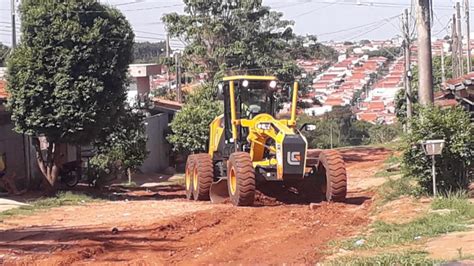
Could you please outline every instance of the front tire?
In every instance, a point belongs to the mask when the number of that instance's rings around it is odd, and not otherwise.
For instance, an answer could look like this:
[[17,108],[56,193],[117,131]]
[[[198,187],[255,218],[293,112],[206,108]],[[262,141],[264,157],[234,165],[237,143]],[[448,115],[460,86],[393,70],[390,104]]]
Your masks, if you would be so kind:
[[227,181],[229,194],[232,204],[236,206],[252,206],[254,202],[255,196],[255,172],[251,158],[249,154],[245,152],[234,152],[230,157],[228,162],[227,175],[228,180]]
[[318,176],[322,179],[322,183],[321,190],[325,195],[327,201],[338,202],[343,202],[346,200],[347,190],[347,177],[345,165],[344,161],[341,154],[337,151],[333,150],[326,150],[322,151],[319,157],[318,172]]

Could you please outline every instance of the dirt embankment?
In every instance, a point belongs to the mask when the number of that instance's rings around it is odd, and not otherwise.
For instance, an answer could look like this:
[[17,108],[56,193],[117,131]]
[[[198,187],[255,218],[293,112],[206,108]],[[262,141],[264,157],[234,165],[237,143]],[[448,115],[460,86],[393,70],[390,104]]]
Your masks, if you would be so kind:
[[273,263],[308,263],[320,260],[327,252],[328,241],[354,235],[369,224],[369,213],[372,206],[372,192],[364,188],[364,180],[371,182],[373,174],[382,167],[383,161],[391,154],[387,149],[359,149],[343,150],[349,176],[349,194],[346,204],[323,204],[311,210],[306,204],[285,204],[265,197],[256,207],[246,208],[236,208],[229,205],[216,205],[183,201],[182,191],[166,192],[166,200],[161,200],[162,193],[152,199],[131,201],[117,201],[90,205],[58,208],[31,216],[13,218],[0,225],[0,261],[7,265],[30,263],[38,265],[68,264],[137,264],[141,265],[162,264],[195,264],[236,263],[253,264],[258,262]]

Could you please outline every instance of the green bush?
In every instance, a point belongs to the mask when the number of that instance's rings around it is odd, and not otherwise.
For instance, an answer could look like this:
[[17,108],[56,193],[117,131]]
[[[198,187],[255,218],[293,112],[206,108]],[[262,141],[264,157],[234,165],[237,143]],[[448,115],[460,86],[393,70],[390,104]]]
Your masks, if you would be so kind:
[[473,162],[474,156],[474,128],[470,121],[469,114],[461,108],[449,109],[442,109],[438,107],[427,107],[418,109],[419,116],[412,120],[412,133],[405,136],[405,143],[403,159],[403,168],[405,177],[415,178],[421,186],[423,192],[432,192],[431,158],[426,156],[420,144],[423,140],[438,139],[445,139],[446,145],[441,156],[437,156],[436,160],[437,178],[437,186],[440,191],[445,192],[465,188],[470,180],[466,175],[467,169]]
[[215,98],[215,94],[212,85],[208,84],[198,89],[188,97],[187,102],[181,111],[177,113],[171,124],[172,134],[168,137],[168,141],[172,144],[175,151],[184,152],[206,152],[209,139],[210,124],[214,118],[223,113],[223,107]]
[[125,111],[119,118],[116,124],[103,130],[99,136],[95,144],[99,152],[91,159],[92,170],[88,173],[90,179],[99,179],[113,173],[117,174],[121,171],[123,172],[127,171],[130,179],[131,177],[131,172],[135,170],[142,165],[148,155],[148,151],[146,147],[147,138],[146,134],[145,115],[140,111],[126,107]]

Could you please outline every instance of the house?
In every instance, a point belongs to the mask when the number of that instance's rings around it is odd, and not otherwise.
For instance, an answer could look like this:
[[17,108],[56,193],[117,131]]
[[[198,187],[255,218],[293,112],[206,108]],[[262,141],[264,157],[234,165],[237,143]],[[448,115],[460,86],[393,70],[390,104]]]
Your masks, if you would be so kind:
[[457,103],[462,106],[471,113],[471,118],[474,122],[474,71],[468,74],[456,79],[447,80],[446,85],[443,89],[443,95],[436,95],[438,96],[435,102],[435,104],[437,100],[439,105],[440,100],[444,99],[443,105],[450,103],[447,100],[450,100],[451,105],[455,103],[452,100],[456,100]]

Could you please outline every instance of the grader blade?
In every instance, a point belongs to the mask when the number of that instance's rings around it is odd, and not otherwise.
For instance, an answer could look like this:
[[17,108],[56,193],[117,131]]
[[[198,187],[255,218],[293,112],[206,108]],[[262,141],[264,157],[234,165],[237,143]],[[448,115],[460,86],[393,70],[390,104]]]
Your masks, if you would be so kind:
[[216,204],[222,203],[228,199],[229,197],[228,187],[227,182],[227,178],[223,178],[215,182],[213,182],[210,188],[210,199],[212,203],[218,203]]

